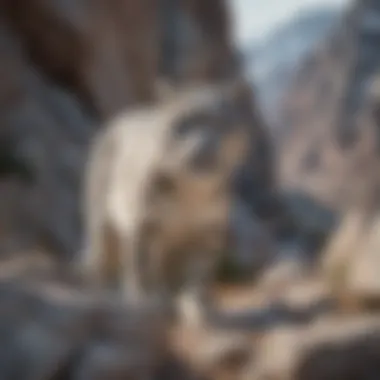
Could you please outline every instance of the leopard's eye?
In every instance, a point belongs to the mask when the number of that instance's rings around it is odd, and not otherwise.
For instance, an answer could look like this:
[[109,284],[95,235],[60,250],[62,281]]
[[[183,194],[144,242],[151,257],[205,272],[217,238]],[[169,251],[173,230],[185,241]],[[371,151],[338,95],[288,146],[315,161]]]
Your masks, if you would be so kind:
[[169,175],[164,173],[160,173],[157,177],[155,181],[155,188],[157,192],[161,195],[168,195],[172,194],[175,190],[175,182],[173,178]]

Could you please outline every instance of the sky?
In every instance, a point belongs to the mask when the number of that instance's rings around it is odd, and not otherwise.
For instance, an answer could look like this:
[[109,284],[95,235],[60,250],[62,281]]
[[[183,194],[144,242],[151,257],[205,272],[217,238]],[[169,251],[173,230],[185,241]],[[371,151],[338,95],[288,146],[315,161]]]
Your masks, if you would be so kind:
[[309,8],[319,6],[346,6],[352,1],[348,0],[229,0],[230,5],[235,16],[234,27],[234,32],[238,45],[243,47],[255,40],[259,40],[275,27],[277,23],[282,23],[296,15],[298,11]]

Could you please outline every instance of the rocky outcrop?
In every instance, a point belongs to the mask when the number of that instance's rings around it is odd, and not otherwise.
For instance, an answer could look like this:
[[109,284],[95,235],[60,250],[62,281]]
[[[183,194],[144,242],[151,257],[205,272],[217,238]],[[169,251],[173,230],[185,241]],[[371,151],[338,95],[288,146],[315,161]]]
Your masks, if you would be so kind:
[[[378,121],[379,96],[378,84],[380,58],[378,50],[380,40],[379,27],[379,10],[377,1],[359,1],[354,4],[339,27],[318,51],[306,61],[284,103],[283,113],[286,133],[282,145],[280,174],[283,186],[289,188],[299,188],[317,202],[327,206],[341,221],[335,228],[330,224],[327,233],[334,232],[323,253],[322,270],[334,296],[339,300],[342,307],[359,309],[377,307],[380,294],[377,278],[378,243],[379,183],[379,129]],[[300,226],[312,213],[310,207],[306,213],[298,218]],[[327,220],[321,224],[328,226]]]
[[[379,210],[375,203],[370,206],[361,204],[360,206],[352,207],[345,215],[328,243],[322,259],[322,269],[327,283],[330,287],[332,295],[336,297],[343,309],[350,311],[357,311],[369,309],[378,308],[380,304],[380,285],[378,273],[379,248],[380,244],[379,237]],[[374,197],[378,197],[378,191]]]
[[151,320],[155,310],[148,307],[137,309],[120,306],[118,301],[81,291],[71,286],[63,286],[56,282],[21,282],[14,279],[0,283],[1,318],[0,316],[2,350],[0,357],[0,369],[2,378],[7,379],[15,378],[24,379],[31,377],[42,379],[106,379],[110,378],[121,379],[127,377],[141,379],[145,377],[158,378],[161,371],[165,370],[166,356],[171,362],[165,335],[165,325],[158,314]]
[[278,328],[263,338],[260,343],[255,358],[252,362],[252,369],[248,371],[247,379],[262,380],[268,378],[279,380],[295,379],[300,380],[319,379],[340,380],[349,378],[357,380],[372,376],[378,371],[378,360],[377,353],[379,342],[379,326],[377,318],[365,317],[342,319],[331,318],[323,319],[304,328]]
[[133,307],[122,303],[120,299],[109,294],[95,294],[74,284],[55,279],[33,279],[29,276],[8,278],[0,280],[0,372],[3,380],[36,378],[41,380],[112,379],[127,379],[142,380],[147,378],[157,380],[179,379],[196,380],[239,379],[244,373],[245,368],[253,353],[252,336],[247,332],[238,332],[215,328],[194,329],[189,327],[168,325],[161,309],[156,306],[147,304]]
[[230,14],[224,0],[213,0],[206,2],[199,0],[194,1],[188,0],[175,1],[171,0],[161,0],[161,37],[160,74],[170,77],[173,81],[181,83],[191,81],[215,81],[234,75],[239,67],[234,50],[230,25]]
[[[378,66],[376,17],[377,13],[376,3],[363,3],[354,5],[339,26],[318,50],[307,59],[302,66],[291,89],[284,97],[282,114],[285,132],[282,143],[280,163],[281,182],[288,187],[301,187],[308,193],[338,209],[361,197],[362,185],[371,174],[376,158],[373,143],[374,130],[369,126],[369,122],[363,122],[362,114],[368,106],[370,86],[377,74]],[[356,179],[352,187],[344,185],[352,178]]]

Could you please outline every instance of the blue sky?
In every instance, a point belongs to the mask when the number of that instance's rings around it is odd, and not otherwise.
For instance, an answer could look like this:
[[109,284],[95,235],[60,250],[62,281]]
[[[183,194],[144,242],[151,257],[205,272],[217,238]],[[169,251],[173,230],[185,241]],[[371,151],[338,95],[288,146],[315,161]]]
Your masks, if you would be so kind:
[[237,42],[240,46],[244,46],[248,43],[254,40],[258,40],[275,27],[279,23],[283,22],[296,15],[298,11],[312,7],[319,6],[344,6],[349,4],[351,0],[228,0],[235,16],[234,29]]

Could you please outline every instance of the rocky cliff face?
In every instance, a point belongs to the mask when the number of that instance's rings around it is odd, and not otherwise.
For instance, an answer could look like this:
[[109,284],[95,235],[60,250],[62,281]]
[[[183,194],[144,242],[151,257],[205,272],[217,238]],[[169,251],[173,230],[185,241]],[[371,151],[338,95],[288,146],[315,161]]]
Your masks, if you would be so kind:
[[[372,166],[371,161],[376,160],[373,143],[374,128],[369,126],[369,121],[364,122],[363,113],[368,113],[368,105],[373,102],[370,98],[370,88],[376,77],[379,65],[378,47],[377,2],[358,2],[346,16],[340,26],[323,45],[304,62],[290,92],[284,97],[282,114],[284,134],[281,155],[281,174],[284,183],[298,183],[316,196],[340,206],[361,196],[361,186],[369,176]],[[354,177],[358,179],[348,187],[344,185]]]
[[[292,88],[284,100],[283,119],[285,132],[282,147],[280,163],[281,183],[287,190],[296,188],[306,194],[318,204],[326,205],[334,213],[342,217],[342,222],[338,225],[324,252],[323,268],[333,293],[347,308],[371,307],[378,302],[380,294],[377,278],[378,243],[379,181],[379,121],[378,117],[379,101],[379,76],[380,10],[378,1],[359,1],[353,5],[338,29],[332,34],[329,40],[305,62]],[[299,220],[300,225],[310,218],[311,211],[305,207],[306,212]]]

